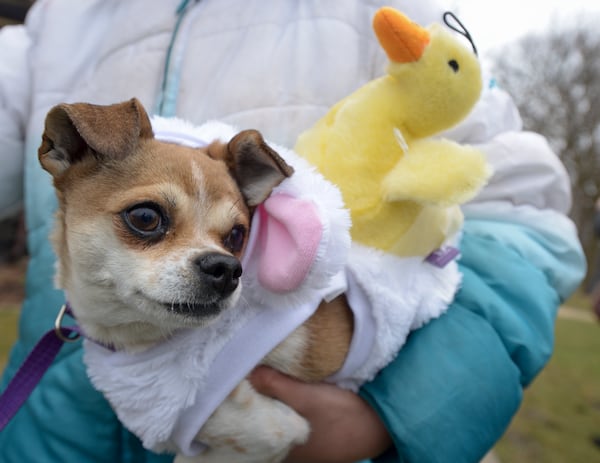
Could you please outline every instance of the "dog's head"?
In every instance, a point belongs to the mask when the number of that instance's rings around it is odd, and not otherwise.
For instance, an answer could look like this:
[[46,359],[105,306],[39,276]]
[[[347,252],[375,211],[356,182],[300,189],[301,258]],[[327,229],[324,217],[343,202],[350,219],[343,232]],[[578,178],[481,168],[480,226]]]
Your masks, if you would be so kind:
[[47,116],[39,157],[42,167],[52,175],[59,202],[56,227],[53,240],[58,259],[57,284],[66,291],[78,319],[91,337],[118,347],[135,348],[153,343],[178,328],[205,324],[236,303],[240,290],[241,258],[248,238],[251,213],[292,170],[264,141],[257,131],[242,131],[226,144],[215,142],[203,150],[156,141],[148,116],[139,102],[134,99],[117,105],[64,104],[54,107]]

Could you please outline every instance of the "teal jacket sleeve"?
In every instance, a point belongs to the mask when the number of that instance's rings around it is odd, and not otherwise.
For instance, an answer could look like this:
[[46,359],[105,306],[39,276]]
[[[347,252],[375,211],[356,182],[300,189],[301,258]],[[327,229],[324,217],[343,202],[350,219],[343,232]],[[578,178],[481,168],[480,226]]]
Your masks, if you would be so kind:
[[406,344],[395,359],[370,383],[363,386],[360,393],[375,409],[383,420],[393,438],[395,448],[379,460],[384,461],[429,463],[429,462],[477,463],[503,434],[520,404],[523,390],[547,362],[552,352],[554,324],[557,309],[563,297],[552,283],[557,274],[563,275],[565,291],[572,290],[582,278],[585,266],[575,237],[570,245],[550,243],[543,234],[516,224],[504,224],[504,232],[509,233],[513,242],[530,242],[529,249],[536,251],[536,258],[524,254],[492,233],[482,233],[486,229],[495,229],[497,222],[467,221],[461,247],[462,256],[459,263],[463,276],[463,284],[452,305],[445,314],[411,334]]

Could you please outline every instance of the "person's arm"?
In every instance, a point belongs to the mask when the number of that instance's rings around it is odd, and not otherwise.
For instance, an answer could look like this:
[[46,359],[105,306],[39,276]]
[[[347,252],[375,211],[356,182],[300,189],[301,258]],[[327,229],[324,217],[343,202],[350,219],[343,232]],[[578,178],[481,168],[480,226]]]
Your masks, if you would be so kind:
[[2,167],[0,171],[0,220],[15,214],[22,206],[22,188],[24,148],[25,116],[27,105],[28,80],[27,63],[27,52],[30,42],[25,26],[6,26],[0,29],[0,163]]
[[[544,366],[552,353],[554,318],[561,298],[545,271],[515,248],[470,228],[468,223],[462,246],[461,269],[464,275],[463,288],[446,314],[412,334],[394,362],[387,366],[374,381],[364,386],[361,393],[384,421],[394,440],[396,457],[388,461],[425,462],[477,462],[502,435],[520,404],[522,390]],[[548,246],[543,245],[545,238],[533,231],[515,225],[505,231],[524,243],[530,241],[531,247],[538,247],[537,257],[553,264],[546,267],[562,275],[572,283],[581,278],[581,265],[574,248],[568,249],[568,240]]]
[[494,174],[486,188],[464,208],[466,219],[459,264],[463,275],[462,288],[447,313],[412,334],[396,359],[371,383],[364,386],[360,394],[375,408],[393,437],[396,457],[389,461],[423,462],[438,461],[477,462],[502,435],[519,406],[523,388],[529,384],[546,363],[552,352],[555,315],[559,305],[579,284],[585,272],[585,262],[574,225],[566,216],[570,206],[570,183],[564,168],[541,136],[520,131],[520,119],[511,99],[496,87],[487,89],[477,108],[464,124],[450,133],[463,142],[477,143],[493,166]]
[[[478,141],[494,166],[495,173],[488,186],[465,210],[467,218],[461,248],[460,268],[464,276],[462,288],[447,313],[411,334],[396,358],[371,382],[363,386],[359,394],[377,413],[395,444],[377,461],[418,462],[478,462],[501,436],[519,407],[523,390],[545,365],[552,352],[555,314],[559,305],[578,285],[584,274],[585,262],[575,228],[566,216],[570,203],[569,182],[565,170],[540,136],[519,132],[520,120],[509,97],[493,88],[484,98],[476,113],[454,133],[457,139]],[[378,437],[382,427],[372,426],[359,438],[331,441],[331,448],[342,445],[347,453]],[[259,388],[287,403],[297,403],[296,388],[274,380],[275,386]],[[319,386],[304,386],[312,389],[312,394],[304,394],[303,409],[311,409],[310,402],[319,403],[326,396]],[[314,426],[320,426],[334,410],[331,402],[310,418]],[[311,439],[301,452],[318,451]],[[348,397],[345,406],[360,408],[361,404]]]

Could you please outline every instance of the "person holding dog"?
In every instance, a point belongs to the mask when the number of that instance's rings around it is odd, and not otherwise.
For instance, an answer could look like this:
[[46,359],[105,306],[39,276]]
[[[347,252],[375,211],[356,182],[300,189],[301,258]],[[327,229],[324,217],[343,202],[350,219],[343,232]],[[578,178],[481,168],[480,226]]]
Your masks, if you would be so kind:
[[[81,101],[108,104],[137,97],[158,115],[182,117],[198,124],[216,118],[240,127],[256,127],[270,140],[291,148],[297,136],[322,116],[331,105],[383,71],[386,60],[371,32],[370,20],[375,10],[384,3],[349,0],[341,2],[277,2],[228,0],[176,1],[125,0],[120,2],[40,0],[33,6],[25,25],[0,30],[0,184],[5,193],[0,197],[0,214],[18,209],[20,185],[24,185],[30,261],[18,339],[3,378],[3,387],[42,334],[51,326],[65,296],[52,288],[54,258],[48,239],[55,204],[49,178],[40,170],[36,157],[45,114],[56,103]],[[327,384],[301,384],[271,370],[258,368],[250,378],[257,389],[290,405],[310,421],[313,431],[307,444],[294,449],[288,461],[354,461],[369,458],[385,461],[433,462],[438,461],[477,462],[503,433],[520,404],[522,391],[544,366],[552,352],[554,320],[558,306],[582,280],[585,263],[575,230],[566,215],[570,206],[570,185],[565,170],[540,136],[522,131],[520,118],[510,98],[498,88],[489,84],[472,114],[448,135],[458,141],[474,144],[484,151],[495,172],[487,187],[464,208],[466,219],[461,245],[463,286],[447,313],[413,333],[394,361],[356,395]],[[81,344],[75,343],[65,347],[20,412],[0,435],[0,459],[4,462],[84,461],[97,463],[170,461],[172,456],[150,454],[120,423],[102,396],[90,385],[81,358]],[[387,1],[423,24],[441,20],[442,10],[431,2]]]

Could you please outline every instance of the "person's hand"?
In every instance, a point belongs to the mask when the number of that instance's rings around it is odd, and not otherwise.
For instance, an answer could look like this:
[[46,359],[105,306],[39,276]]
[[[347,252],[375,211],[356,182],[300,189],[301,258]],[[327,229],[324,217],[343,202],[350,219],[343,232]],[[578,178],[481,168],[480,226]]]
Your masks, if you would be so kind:
[[329,384],[309,384],[298,381],[267,367],[259,367],[251,373],[249,380],[258,392],[283,402],[309,421],[311,428],[309,440],[303,445],[295,447],[286,459],[287,463],[299,462],[324,463],[348,463],[378,456],[391,446],[391,438],[378,416],[370,406],[356,394]]

